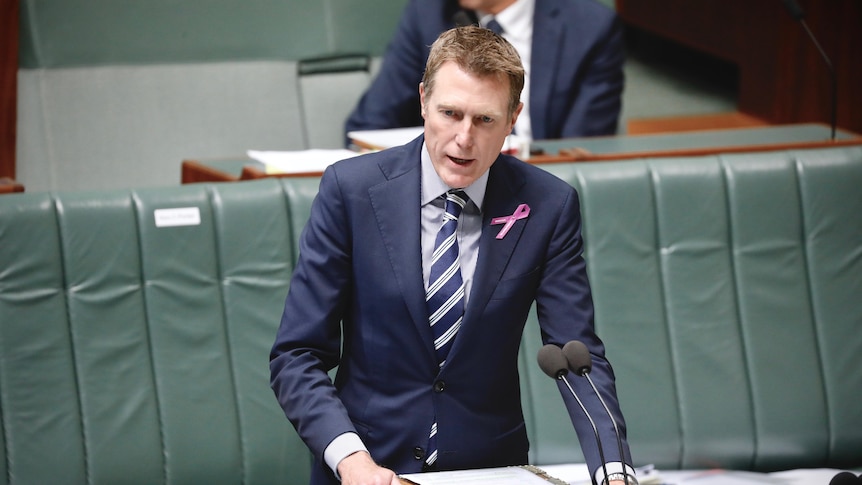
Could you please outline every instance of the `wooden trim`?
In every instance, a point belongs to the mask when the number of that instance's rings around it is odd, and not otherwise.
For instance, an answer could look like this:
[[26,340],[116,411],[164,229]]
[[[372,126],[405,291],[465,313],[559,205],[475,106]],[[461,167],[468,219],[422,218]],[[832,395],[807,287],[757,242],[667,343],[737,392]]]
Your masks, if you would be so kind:
[[0,5],[0,177],[15,178],[16,172],[17,83],[18,65],[19,31],[19,19],[20,11],[19,0],[1,0]]
[[244,166],[239,180],[253,180],[265,178],[282,178],[299,177],[322,176],[323,171],[311,172],[283,173],[267,173],[250,166]]
[[25,191],[24,186],[12,179],[5,177],[0,177],[0,194],[15,193],[20,193]]
[[354,146],[350,148],[360,153],[367,151],[377,151],[382,150],[388,148],[381,146],[377,146],[360,140],[350,139],[350,143]]
[[765,126],[770,124],[766,121],[760,118],[739,112],[713,114],[642,118],[632,118],[627,121],[627,135],[666,133],[675,133],[704,130],[741,128]]
[[810,142],[788,143],[768,145],[746,145],[723,147],[708,147],[681,149],[662,151],[648,151],[600,154],[594,154],[583,151],[562,151],[557,155],[539,155],[532,157],[527,161],[532,164],[628,160],[645,158],[690,157],[722,154],[759,152],[789,150],[825,148],[862,145],[862,136],[858,138]]
[[195,160],[183,160],[181,171],[181,184],[212,182],[224,182],[239,181],[237,177],[203,164]]

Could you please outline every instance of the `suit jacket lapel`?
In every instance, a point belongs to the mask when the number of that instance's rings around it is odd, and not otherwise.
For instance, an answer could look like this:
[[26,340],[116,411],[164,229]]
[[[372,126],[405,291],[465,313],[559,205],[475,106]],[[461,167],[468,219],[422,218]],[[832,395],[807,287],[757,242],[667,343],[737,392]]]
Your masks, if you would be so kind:
[[[525,181],[515,178],[509,168],[508,163],[524,163],[502,158],[497,160],[491,169],[484,202],[482,232],[480,239],[478,260],[474,275],[474,282],[460,332],[468,334],[476,330],[477,324],[513,253],[526,225],[522,222],[516,223],[502,239],[495,239],[502,226],[490,224],[493,218],[514,214],[519,204],[526,202],[518,199],[519,190]],[[469,342],[461,345],[469,345],[470,338],[467,334],[463,340],[456,337],[450,356],[456,353],[461,346],[458,342]]]
[[[433,344],[433,339],[428,320],[428,314],[422,273],[420,244],[421,222],[419,194],[420,188],[420,152],[423,138],[422,137],[404,147],[407,153],[396,153],[379,165],[387,178],[387,182],[371,187],[368,192],[375,218],[390,260],[397,283],[413,321],[431,359],[436,360]],[[404,203],[413,199],[416,203]],[[402,163],[406,157],[407,163]]]

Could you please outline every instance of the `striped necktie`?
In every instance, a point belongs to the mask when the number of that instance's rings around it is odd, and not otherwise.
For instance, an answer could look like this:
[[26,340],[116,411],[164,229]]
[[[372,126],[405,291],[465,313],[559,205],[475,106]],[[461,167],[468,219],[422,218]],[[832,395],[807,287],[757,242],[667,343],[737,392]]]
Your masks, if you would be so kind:
[[[455,336],[461,324],[464,311],[464,287],[460,269],[459,254],[456,231],[459,217],[469,198],[462,190],[452,190],[446,193],[445,211],[442,224],[436,238],[434,251],[432,257],[429,281],[426,297],[429,313],[429,319],[434,339],[434,344],[439,366],[443,366]],[[437,426],[436,419],[431,428],[426,463],[430,468],[437,460],[436,436]]]
[[435,247],[432,257],[429,281],[426,297],[429,313],[429,320],[433,332],[435,349],[440,367],[444,364],[453,340],[459,328],[464,311],[464,287],[460,269],[459,252],[456,233],[458,218],[469,199],[462,190],[453,190],[446,193],[446,205],[442,224],[436,238]]

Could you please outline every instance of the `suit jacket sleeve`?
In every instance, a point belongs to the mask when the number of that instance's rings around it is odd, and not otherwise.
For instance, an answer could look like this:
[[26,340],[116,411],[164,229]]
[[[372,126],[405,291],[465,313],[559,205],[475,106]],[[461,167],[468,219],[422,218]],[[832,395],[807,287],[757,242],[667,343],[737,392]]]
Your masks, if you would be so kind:
[[338,364],[341,341],[340,320],[350,289],[350,248],[348,232],[345,228],[345,207],[334,171],[328,168],[321,180],[319,192],[312,205],[310,218],[301,236],[299,260],[293,274],[280,325],[270,356],[271,385],[284,412],[316,457],[321,458],[325,447],[338,435],[356,430],[327,373]]
[[[581,233],[580,211],[577,193],[572,189],[564,203],[559,221],[550,240],[543,273],[538,286],[536,297],[538,317],[544,342],[561,346],[571,340],[579,340],[586,344],[592,355],[593,367],[591,377],[601,393],[622,432],[625,453],[629,455],[625,441],[625,426],[616,395],[613,371],[605,356],[603,343],[595,333],[593,321],[593,305],[583,252],[584,248]],[[615,433],[604,408],[585,378],[569,375],[569,381],[595,421],[600,433],[606,462],[621,461],[631,463],[630,456],[625,460],[620,458]],[[558,383],[569,414],[577,433],[586,460],[592,473],[602,464],[592,427],[564,384]]]

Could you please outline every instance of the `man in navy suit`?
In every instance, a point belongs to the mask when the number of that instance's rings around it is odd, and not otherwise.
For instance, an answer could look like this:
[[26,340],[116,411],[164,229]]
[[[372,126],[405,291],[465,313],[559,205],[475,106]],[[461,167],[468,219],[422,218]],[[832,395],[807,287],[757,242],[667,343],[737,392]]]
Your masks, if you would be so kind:
[[[271,356],[271,385],[283,409],[315,457],[311,484],[399,484],[395,474],[527,464],[529,446],[520,400],[517,364],[520,341],[532,302],[536,302],[543,341],[560,346],[573,339],[586,343],[593,357],[592,375],[625,435],[611,368],[593,326],[593,308],[585,264],[577,193],[569,184],[536,167],[499,152],[522,110],[523,67],[512,45],[488,29],[470,26],[448,30],[434,43],[419,91],[425,134],[402,146],[337,162],[325,171],[300,243],[300,252]],[[590,422],[567,392],[562,392],[588,464],[600,483],[605,478]],[[440,307],[457,317],[446,337],[435,338],[433,296],[443,279],[452,296]],[[623,484],[622,463],[632,463],[614,447],[604,449],[611,484]],[[605,444],[617,441],[598,399],[584,400],[598,420]],[[450,264],[439,247],[460,248]],[[457,232],[439,239],[436,234],[452,224],[456,222]],[[453,269],[444,276],[433,275],[441,264]],[[327,373],[338,366],[334,384]],[[579,395],[591,394],[587,385]]]
[[624,80],[624,51],[622,27],[614,11],[593,0],[410,0],[384,56],[380,71],[345,123],[346,131],[418,126],[422,124],[416,90],[428,53],[428,48],[441,32],[463,22],[464,8],[483,27],[493,20],[502,28],[502,35],[516,47],[527,71],[525,89],[521,96],[526,106],[516,125],[516,135],[529,139],[549,139],[616,134]]

